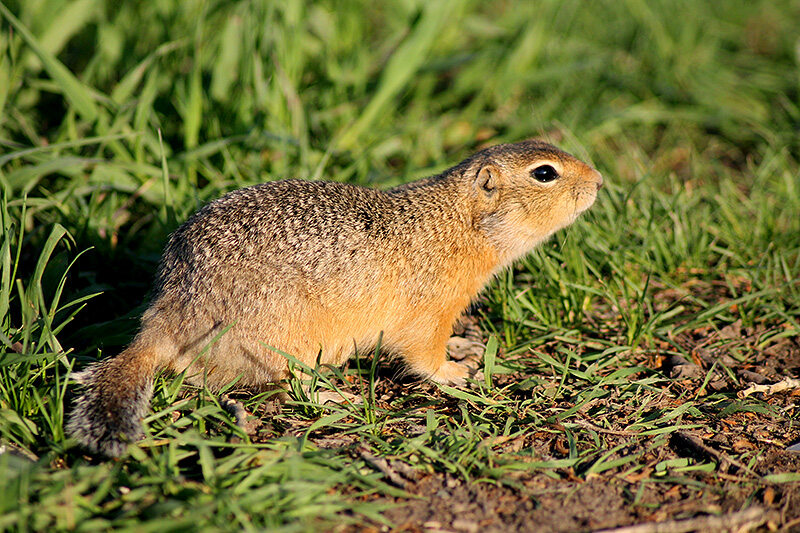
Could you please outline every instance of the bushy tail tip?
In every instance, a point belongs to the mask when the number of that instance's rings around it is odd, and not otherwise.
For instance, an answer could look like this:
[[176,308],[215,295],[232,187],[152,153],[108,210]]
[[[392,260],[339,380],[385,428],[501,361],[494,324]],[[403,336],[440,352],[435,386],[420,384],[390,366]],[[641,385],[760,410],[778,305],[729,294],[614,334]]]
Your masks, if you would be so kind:
[[114,457],[122,455],[130,442],[134,442],[142,437],[141,419],[147,411],[152,395],[152,381],[155,370],[155,357],[153,351],[132,346],[117,356],[94,364],[74,375],[73,379],[83,386],[83,392],[76,401],[66,428],[67,432],[91,451]]

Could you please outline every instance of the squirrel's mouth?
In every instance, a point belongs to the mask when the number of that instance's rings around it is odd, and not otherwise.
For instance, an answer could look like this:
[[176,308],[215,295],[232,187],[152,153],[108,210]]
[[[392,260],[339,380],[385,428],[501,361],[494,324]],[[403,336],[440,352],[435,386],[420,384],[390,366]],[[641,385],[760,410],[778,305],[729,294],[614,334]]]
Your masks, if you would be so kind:
[[583,188],[575,191],[575,206],[573,219],[575,219],[582,213],[589,209],[596,201],[598,189],[592,188]]
[[594,179],[588,183],[584,183],[574,189],[575,208],[573,220],[579,215],[590,208],[596,200],[599,191],[602,187],[604,181],[602,175],[598,171],[591,169]]

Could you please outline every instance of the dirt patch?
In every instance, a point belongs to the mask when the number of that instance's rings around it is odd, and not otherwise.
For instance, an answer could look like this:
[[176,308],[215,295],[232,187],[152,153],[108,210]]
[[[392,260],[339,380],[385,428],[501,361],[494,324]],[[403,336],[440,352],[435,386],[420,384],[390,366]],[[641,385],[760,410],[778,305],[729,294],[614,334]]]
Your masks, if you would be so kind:
[[475,532],[535,531],[554,532],[601,528],[628,521],[631,517],[623,491],[618,487],[610,487],[603,481],[598,480],[584,483],[560,482],[541,476],[521,481],[519,490],[486,483],[467,484],[460,480],[446,476],[428,476],[408,489],[421,499],[408,501],[403,505],[385,512],[385,516],[394,523],[399,531],[418,531],[434,529]]
[[[779,485],[750,483],[743,485],[736,479],[696,479],[696,486],[668,482],[641,485],[612,477],[597,478],[584,481],[562,481],[539,475],[517,480],[519,484],[516,489],[487,483],[466,483],[459,479],[444,475],[428,475],[405,489],[419,498],[411,499],[377,499],[376,503],[397,505],[384,512],[384,517],[394,524],[392,531],[551,532],[593,531],[643,523],[687,520],[732,515],[744,509],[755,509],[762,530],[800,531],[800,486],[796,484]],[[765,470],[772,466],[797,472],[798,458],[782,456],[776,460],[790,462],[778,466],[772,457],[764,463]],[[375,525],[351,528],[347,531],[379,531],[388,528]],[[729,528],[704,528],[705,531],[725,531]]]
[[[443,475],[429,475],[406,489],[419,499],[392,499],[397,506],[385,512],[384,516],[394,524],[393,531],[536,532],[559,532],[594,531],[641,523],[687,520],[730,515],[744,509],[753,509],[763,528],[774,530],[782,525],[787,532],[800,530],[797,505],[800,491],[797,486],[766,486],[755,490],[741,487],[734,481],[724,481],[718,486],[699,484],[695,487],[666,483],[641,486],[616,478],[599,478],[583,481],[562,481],[539,475],[517,480],[521,484],[515,489],[487,483],[468,484],[458,479]],[[378,526],[348,529],[352,531],[387,530]],[[709,528],[704,530],[722,531],[727,529]]]

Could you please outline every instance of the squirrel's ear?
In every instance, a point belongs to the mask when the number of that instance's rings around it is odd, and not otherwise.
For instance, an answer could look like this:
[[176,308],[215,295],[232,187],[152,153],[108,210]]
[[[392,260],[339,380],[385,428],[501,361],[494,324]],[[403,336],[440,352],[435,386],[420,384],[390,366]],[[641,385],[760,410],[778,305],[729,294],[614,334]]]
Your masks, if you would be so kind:
[[499,183],[500,177],[500,173],[498,168],[492,164],[487,164],[480,169],[475,180],[475,186],[477,190],[491,197],[495,193]]

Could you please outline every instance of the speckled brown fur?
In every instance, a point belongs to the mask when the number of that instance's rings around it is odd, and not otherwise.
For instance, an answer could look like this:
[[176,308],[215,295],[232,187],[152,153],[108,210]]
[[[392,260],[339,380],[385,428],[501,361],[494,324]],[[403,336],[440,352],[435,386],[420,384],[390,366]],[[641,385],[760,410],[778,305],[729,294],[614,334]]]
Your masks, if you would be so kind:
[[[287,376],[287,362],[269,346],[291,354],[312,367],[319,353],[323,363],[341,365],[355,348],[368,349],[383,335],[383,348],[402,357],[413,373],[443,383],[462,384],[470,369],[447,358],[447,344],[453,325],[470,302],[497,272],[569,223],[592,204],[603,179],[596,170],[540,140],[489,147],[442,174],[385,191],[338,183],[291,180],[266,183],[234,191],[200,209],[169,238],[158,273],[152,303],[143,316],[141,330],[128,349],[115,358],[89,368],[79,376],[86,389],[74,411],[68,429],[86,447],[110,455],[120,454],[126,442],[139,437],[139,419],[148,407],[153,372],[160,368],[179,373],[187,369],[188,380],[220,387],[236,379],[243,385],[260,389]],[[531,170],[547,163],[561,174],[552,182],[542,184],[532,177]]]

